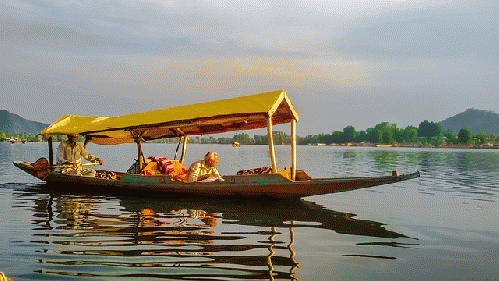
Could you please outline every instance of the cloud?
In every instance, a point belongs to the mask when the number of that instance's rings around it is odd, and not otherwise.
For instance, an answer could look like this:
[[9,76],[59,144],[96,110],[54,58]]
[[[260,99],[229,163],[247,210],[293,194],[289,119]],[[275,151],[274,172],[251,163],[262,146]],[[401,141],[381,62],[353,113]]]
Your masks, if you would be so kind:
[[478,59],[485,59],[497,53],[492,50],[497,49],[499,34],[499,4],[495,2],[471,1],[458,1],[430,8],[393,11],[373,17],[363,18],[342,30],[342,35],[338,40],[331,44],[335,50],[351,57],[368,59],[379,58],[418,58],[445,57],[464,58],[471,57]]
[[[32,42],[35,35],[39,42],[42,31],[52,40],[40,45],[42,49],[52,48],[58,52],[117,54],[151,53],[166,49],[180,41],[189,43],[191,49],[200,49],[197,56],[212,52],[222,52],[230,54],[236,49],[245,51],[274,52],[285,52],[315,56],[322,56],[332,49],[326,43],[334,40],[337,30],[354,19],[384,12],[388,9],[413,7],[434,2],[421,0],[401,1],[374,1],[368,0],[352,2],[347,1],[250,1],[243,3],[228,1],[84,1],[19,1],[5,7],[7,21],[21,26],[10,28],[10,38],[20,37]],[[39,30],[37,34],[27,33],[26,30]],[[36,52],[32,44],[29,52]]]
[[200,14],[196,14],[186,17],[180,14],[169,13],[162,7],[150,4],[132,5],[120,2],[110,3],[98,1],[92,5],[82,5],[88,2],[59,2],[37,1],[29,4],[5,5],[5,16],[2,20],[2,26],[6,26],[2,33],[2,45],[27,53],[66,53],[86,55],[93,54],[130,54],[159,52],[181,44],[188,49],[192,49],[204,44],[210,49],[226,34],[231,27],[227,24]]
[[[498,6],[495,2],[479,1],[321,1],[317,0],[265,1],[160,1],[27,1],[14,0],[2,5],[1,60],[0,96],[15,95],[17,100],[8,100],[7,106],[18,114],[25,112],[60,115],[78,112],[85,115],[116,115],[282,89],[287,90],[300,112],[302,127],[314,132],[329,131],[351,125],[361,129],[383,121],[398,121],[399,125],[416,124],[410,120],[423,118],[437,121],[472,106],[497,110],[498,66],[497,48],[499,24]],[[90,107],[77,108],[79,104],[89,101]]]
[[24,57],[9,66],[13,69],[40,72],[47,71],[56,74],[73,76],[100,87],[132,87],[156,89],[173,93],[189,91],[198,93],[207,91],[237,88],[274,88],[279,89],[285,86],[302,85],[326,84],[332,86],[359,86],[373,83],[373,77],[368,65],[361,62],[344,62],[326,61],[285,56],[218,56],[194,58],[154,56],[113,56],[109,57],[91,56],[75,56],[55,54],[38,54]]

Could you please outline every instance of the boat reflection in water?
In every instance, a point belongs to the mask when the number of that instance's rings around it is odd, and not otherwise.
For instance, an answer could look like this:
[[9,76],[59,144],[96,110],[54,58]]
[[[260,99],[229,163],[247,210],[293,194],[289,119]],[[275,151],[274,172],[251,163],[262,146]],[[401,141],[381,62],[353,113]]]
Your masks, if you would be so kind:
[[97,279],[138,277],[174,280],[218,279],[245,280],[296,280],[300,265],[293,247],[296,238],[294,232],[298,228],[304,227],[331,230],[338,233],[385,238],[398,238],[407,236],[385,229],[380,222],[354,219],[354,214],[332,211],[305,200],[279,201],[264,201],[209,198],[182,198],[160,199],[132,196],[112,196],[72,193],[57,191],[44,184],[22,193],[34,199],[34,234],[37,238],[33,242],[38,245],[37,255],[40,265],[37,271],[42,279],[50,279],[57,275],[66,276],[93,277]]

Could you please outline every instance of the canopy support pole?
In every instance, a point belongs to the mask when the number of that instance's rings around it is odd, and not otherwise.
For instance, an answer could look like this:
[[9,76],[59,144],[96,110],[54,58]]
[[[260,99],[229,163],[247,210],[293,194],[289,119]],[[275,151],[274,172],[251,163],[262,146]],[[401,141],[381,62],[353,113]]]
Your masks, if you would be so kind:
[[183,165],[185,158],[186,146],[188,138],[187,134],[186,136],[185,134],[183,138],[182,153],[180,159],[181,160],[179,162]]
[[275,153],[273,140],[272,127],[272,116],[268,116],[267,121],[268,139],[270,158],[271,156],[272,168],[272,173],[277,173],[277,167]]
[[143,168],[144,160],[142,156],[141,142],[140,138],[135,142],[137,142],[138,152],[138,156],[139,170],[141,171]]
[[52,141],[52,136],[49,136],[48,138],[49,154],[49,164],[51,168],[54,164],[53,148]]
[[296,121],[294,118],[291,122],[291,175],[290,175],[292,180],[295,180],[296,174]]
[[132,131],[130,132],[134,139],[137,144],[138,154],[138,167],[140,172],[144,167],[144,159],[141,145],[142,141],[146,141],[141,137],[149,130],[145,130],[140,133]]
[[174,159],[172,160],[176,160],[178,153],[178,151],[182,141],[182,137],[179,137],[179,141],[175,152]]

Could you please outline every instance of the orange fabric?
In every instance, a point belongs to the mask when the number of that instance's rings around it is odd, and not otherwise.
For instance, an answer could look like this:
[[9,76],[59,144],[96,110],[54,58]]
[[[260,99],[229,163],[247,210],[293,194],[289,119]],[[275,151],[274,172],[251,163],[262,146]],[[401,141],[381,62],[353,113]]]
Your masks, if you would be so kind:
[[153,157],[148,158],[152,160],[143,170],[143,174],[147,176],[158,175],[162,174],[171,176],[173,180],[183,181],[185,176],[186,176],[187,172],[183,165],[177,160],[170,160],[164,157],[157,157],[153,156]]
[[157,175],[155,174],[160,174],[160,171],[158,170],[158,166],[157,162],[153,162],[148,163],[144,169],[143,170],[144,175],[148,176]]
[[187,171],[183,165],[178,161],[176,160],[172,160],[173,166],[173,171],[171,174],[172,178],[176,180],[183,181],[187,173]]

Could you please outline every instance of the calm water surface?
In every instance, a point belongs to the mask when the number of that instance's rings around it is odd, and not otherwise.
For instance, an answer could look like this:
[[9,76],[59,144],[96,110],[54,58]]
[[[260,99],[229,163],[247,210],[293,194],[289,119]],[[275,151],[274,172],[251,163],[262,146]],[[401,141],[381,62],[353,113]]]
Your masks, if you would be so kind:
[[[33,161],[48,154],[47,143],[0,143],[0,270],[15,280],[315,280],[499,280],[499,150],[464,150],[322,147],[298,146],[298,168],[305,170],[313,177],[366,176],[387,174],[394,170],[404,173],[421,171],[421,178],[389,185],[341,193],[308,197],[301,200],[272,202],[228,199],[163,197],[135,194],[77,193],[68,184],[67,191],[58,191],[14,167],[12,161]],[[218,151],[220,157],[219,170],[222,174],[235,174],[238,170],[270,165],[267,146],[189,145],[186,163],[191,163],[209,151]],[[104,169],[125,171],[136,157],[135,145],[122,145],[113,147],[90,145],[88,150],[105,161]],[[144,154],[173,157],[175,145],[163,144],[144,144]],[[278,168],[290,166],[289,147],[276,146]]]

